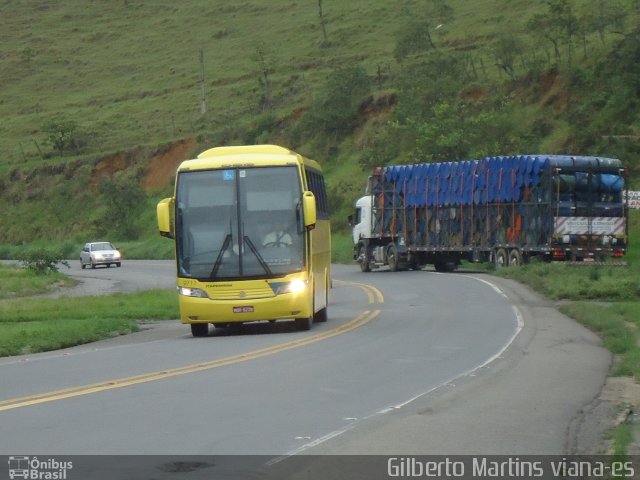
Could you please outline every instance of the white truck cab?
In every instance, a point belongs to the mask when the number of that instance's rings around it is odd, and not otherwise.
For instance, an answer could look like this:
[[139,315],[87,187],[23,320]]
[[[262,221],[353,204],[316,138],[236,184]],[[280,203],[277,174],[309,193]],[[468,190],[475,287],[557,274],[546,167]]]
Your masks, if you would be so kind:
[[364,238],[368,239],[371,237],[372,229],[372,220],[373,196],[367,195],[358,199],[355,204],[355,214],[350,217],[350,223],[352,227],[352,238],[354,245],[358,244],[360,240]]

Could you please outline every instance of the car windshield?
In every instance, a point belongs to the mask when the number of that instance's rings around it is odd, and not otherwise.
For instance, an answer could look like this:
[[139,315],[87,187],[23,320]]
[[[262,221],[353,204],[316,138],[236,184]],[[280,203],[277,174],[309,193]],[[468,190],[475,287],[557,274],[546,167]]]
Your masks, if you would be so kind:
[[111,243],[105,242],[101,243],[98,243],[92,244],[91,250],[94,251],[111,250],[115,250],[114,246]]
[[177,252],[179,276],[210,280],[221,279],[267,278],[302,270],[304,260],[304,229],[302,223],[301,200],[301,190],[297,167],[293,166],[278,167],[242,168],[187,172],[179,173],[176,201]]

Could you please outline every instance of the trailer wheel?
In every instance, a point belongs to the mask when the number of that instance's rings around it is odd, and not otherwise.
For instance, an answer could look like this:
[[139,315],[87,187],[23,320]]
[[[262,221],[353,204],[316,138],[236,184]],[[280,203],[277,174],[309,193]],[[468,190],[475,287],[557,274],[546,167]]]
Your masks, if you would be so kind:
[[357,260],[360,265],[361,271],[366,273],[371,271],[370,263],[368,258],[367,251],[366,247],[364,245],[360,245],[359,249],[358,250],[358,255]]
[[387,260],[390,271],[394,272],[398,271],[399,267],[398,255],[397,248],[392,243],[387,250]]
[[494,263],[496,267],[496,268],[500,268],[507,267],[508,265],[509,258],[505,249],[503,248],[498,248],[494,253]]
[[514,266],[518,266],[522,265],[523,258],[521,253],[519,249],[515,248],[509,252],[508,263],[508,267]]

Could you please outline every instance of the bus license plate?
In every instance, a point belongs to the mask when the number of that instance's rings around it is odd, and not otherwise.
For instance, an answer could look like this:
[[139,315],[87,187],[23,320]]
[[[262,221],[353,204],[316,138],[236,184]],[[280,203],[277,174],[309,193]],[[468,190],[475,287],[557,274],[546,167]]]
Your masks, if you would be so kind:
[[233,313],[250,313],[254,312],[254,307],[252,306],[236,306],[238,307],[233,307]]

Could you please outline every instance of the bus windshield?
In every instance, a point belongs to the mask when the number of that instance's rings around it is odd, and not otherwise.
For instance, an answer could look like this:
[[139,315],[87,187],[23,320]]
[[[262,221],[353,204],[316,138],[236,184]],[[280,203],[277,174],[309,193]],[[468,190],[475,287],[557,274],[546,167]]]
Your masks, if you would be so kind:
[[274,277],[301,271],[304,264],[304,232],[301,202],[302,193],[298,170],[295,166],[238,168],[180,172],[176,192],[176,226],[178,276],[211,281]]

